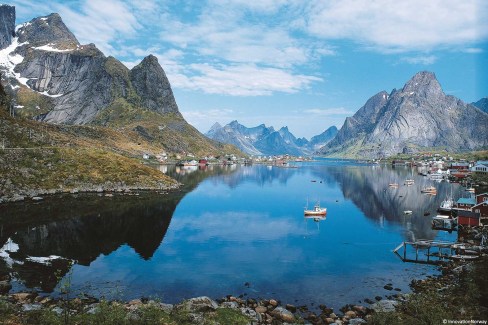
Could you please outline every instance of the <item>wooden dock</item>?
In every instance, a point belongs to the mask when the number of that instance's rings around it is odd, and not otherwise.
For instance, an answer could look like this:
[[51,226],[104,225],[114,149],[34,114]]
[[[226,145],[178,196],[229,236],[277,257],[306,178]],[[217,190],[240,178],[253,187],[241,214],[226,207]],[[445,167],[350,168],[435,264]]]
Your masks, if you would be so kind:
[[[455,242],[428,240],[419,240],[415,241],[405,241],[395,248],[393,251],[403,262],[409,262],[423,264],[432,264],[434,265],[446,263],[456,255],[457,247]],[[403,254],[398,253],[403,248]],[[415,258],[412,255],[414,250]]]

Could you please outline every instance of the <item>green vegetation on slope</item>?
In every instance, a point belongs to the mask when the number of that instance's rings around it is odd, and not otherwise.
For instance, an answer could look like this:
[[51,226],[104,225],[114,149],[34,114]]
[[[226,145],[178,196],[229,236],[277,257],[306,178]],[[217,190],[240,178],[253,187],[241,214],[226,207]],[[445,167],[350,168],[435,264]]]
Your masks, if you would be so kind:
[[213,141],[205,137],[185,121],[182,117],[175,114],[160,114],[150,110],[137,107],[128,102],[124,98],[119,98],[112,103],[108,108],[100,112],[93,123],[95,125],[107,126],[122,132],[136,132],[148,142],[163,147],[167,152],[182,153],[191,153],[198,156],[231,154],[244,155],[237,148],[231,145],[223,144]]

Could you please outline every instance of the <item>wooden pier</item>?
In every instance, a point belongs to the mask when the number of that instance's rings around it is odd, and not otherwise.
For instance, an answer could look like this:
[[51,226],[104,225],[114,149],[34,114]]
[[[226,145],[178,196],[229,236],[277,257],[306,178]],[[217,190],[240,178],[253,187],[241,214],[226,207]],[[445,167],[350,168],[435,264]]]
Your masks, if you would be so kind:
[[[456,256],[457,247],[455,242],[428,240],[419,240],[412,242],[405,241],[392,251],[404,262],[409,262],[423,264],[431,264],[436,265],[445,263]],[[413,253],[411,249],[414,249],[415,257],[409,256]],[[398,253],[403,247],[403,254]]]

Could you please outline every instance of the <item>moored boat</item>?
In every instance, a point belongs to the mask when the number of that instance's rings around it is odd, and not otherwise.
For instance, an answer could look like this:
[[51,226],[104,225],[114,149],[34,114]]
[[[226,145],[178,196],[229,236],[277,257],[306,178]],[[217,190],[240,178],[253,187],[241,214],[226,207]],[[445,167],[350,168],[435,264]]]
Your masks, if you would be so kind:
[[415,184],[414,183],[414,180],[412,179],[406,179],[404,184],[408,186],[411,185]]
[[421,189],[421,193],[432,194],[436,194],[437,192],[436,188],[432,186],[427,186],[429,187],[423,187],[425,188]]
[[325,216],[327,211],[327,208],[321,208],[319,202],[317,202],[314,206],[314,208],[309,210],[307,206],[304,210],[304,215],[307,216]]
[[454,201],[449,197],[448,197],[443,201],[442,201],[438,209],[439,212],[445,212],[450,213],[454,205]]

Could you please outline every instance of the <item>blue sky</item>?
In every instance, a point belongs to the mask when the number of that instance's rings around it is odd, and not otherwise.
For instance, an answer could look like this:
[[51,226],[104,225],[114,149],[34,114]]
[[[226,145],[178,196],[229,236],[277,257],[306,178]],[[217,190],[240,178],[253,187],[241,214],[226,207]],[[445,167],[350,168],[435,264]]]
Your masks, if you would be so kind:
[[17,24],[54,12],[58,12],[81,43],[94,43],[107,55],[112,55],[131,68],[149,54],[156,54],[171,83],[180,110],[186,119],[204,133],[216,122],[223,124],[236,120],[249,127],[263,123],[278,128],[287,125],[296,136],[310,138],[334,124],[340,129],[345,118],[354,114],[368,98],[380,91],[399,88],[418,71],[429,70],[435,73],[445,92],[468,102],[488,96],[488,19],[488,0],[378,0],[372,1],[350,0],[262,0],[258,1],[240,0],[177,1],[83,0],[61,1],[16,0],[8,3],[16,6]]

